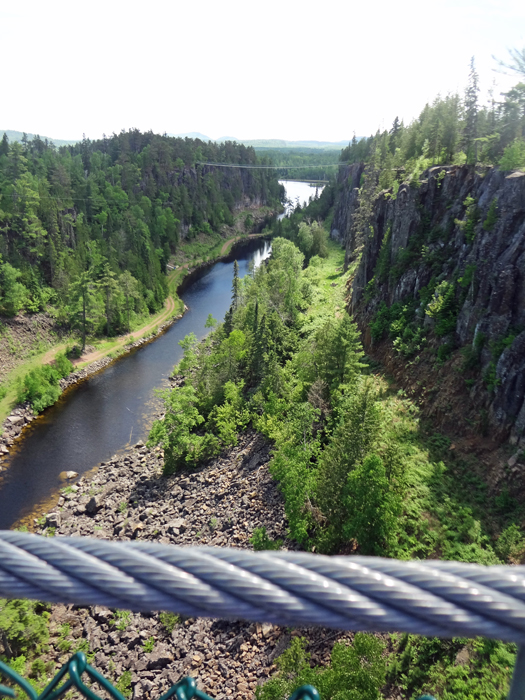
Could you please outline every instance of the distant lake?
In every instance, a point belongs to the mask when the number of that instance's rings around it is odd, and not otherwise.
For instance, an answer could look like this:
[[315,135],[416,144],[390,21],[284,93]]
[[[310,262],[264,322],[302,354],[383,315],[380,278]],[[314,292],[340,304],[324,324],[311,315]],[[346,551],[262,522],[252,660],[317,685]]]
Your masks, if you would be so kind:
[[309,182],[302,182],[290,180],[280,180],[279,183],[285,187],[287,200],[291,201],[291,205],[287,206],[285,213],[279,216],[280,219],[289,214],[295,207],[298,201],[302,207],[308,204],[310,197],[315,197],[316,189],[319,196],[324,188],[324,185],[320,185],[316,187],[310,186]]

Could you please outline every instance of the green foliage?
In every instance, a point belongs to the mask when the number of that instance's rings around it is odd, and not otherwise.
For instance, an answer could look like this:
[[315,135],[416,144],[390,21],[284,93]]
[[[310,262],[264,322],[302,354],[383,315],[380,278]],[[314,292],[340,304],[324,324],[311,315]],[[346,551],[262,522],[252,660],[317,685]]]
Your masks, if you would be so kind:
[[22,276],[21,271],[16,269],[7,262],[0,266],[0,310],[5,314],[9,316],[14,316],[21,310],[28,301],[29,293],[27,289],[19,280]]
[[38,413],[56,402],[61,392],[59,385],[60,379],[68,373],[68,367],[72,367],[72,365],[63,354],[55,366],[47,365],[43,365],[32,370],[26,374],[19,388],[17,399],[19,403],[29,401],[34,412]]
[[483,379],[487,387],[488,391],[494,391],[495,387],[499,385],[500,381],[499,377],[497,375],[497,364],[500,357],[506,348],[510,347],[514,341],[517,334],[511,330],[507,335],[491,342],[490,347],[492,358],[483,376]]
[[461,288],[465,290],[469,288],[473,281],[475,277],[476,267],[477,267],[475,263],[466,265],[464,273],[462,277],[458,279],[458,283],[460,284]]
[[463,203],[466,208],[466,219],[460,222],[464,232],[466,241],[469,243],[473,243],[476,231],[475,232],[476,227],[480,220],[480,213],[475,199],[468,195]]
[[[326,521],[321,538],[321,549],[330,552],[336,550],[352,530],[354,538],[358,536],[352,528],[352,514],[349,509],[355,477],[350,478],[352,471],[360,466],[373,450],[380,434],[381,426],[381,410],[373,386],[368,382],[362,382],[351,395],[342,397],[337,412],[338,419],[335,425],[330,442],[322,454],[316,486],[316,497],[321,512]],[[357,516],[356,525],[364,525],[366,517]],[[377,468],[377,464],[373,461],[365,470]],[[357,478],[358,481],[365,476],[362,470]],[[366,512],[366,503],[359,504]],[[362,537],[367,538],[366,532]]]
[[456,327],[457,313],[457,306],[455,285],[444,280],[436,287],[433,298],[428,304],[426,308],[426,314],[435,320],[435,326],[434,331],[437,336],[440,337],[454,332]]
[[520,558],[525,549],[525,540],[518,525],[514,523],[506,528],[499,536],[495,546],[495,551],[500,558],[507,563],[513,563]]
[[155,638],[153,637],[149,637],[144,643],[142,647],[142,648],[145,653],[152,653],[155,645]]
[[487,215],[483,223],[484,230],[488,231],[492,231],[496,223],[498,218],[497,207],[497,200],[495,197],[491,202]]
[[72,642],[66,638],[70,635],[71,630],[69,623],[65,623],[60,626],[59,637],[57,644],[58,649],[63,653],[68,654],[71,650],[72,646]]
[[516,138],[513,142],[506,146],[502,156],[499,161],[499,166],[503,171],[520,170],[525,169],[525,141],[521,138]]
[[244,380],[236,384],[229,381],[224,386],[224,403],[213,408],[209,415],[207,426],[219,439],[224,447],[237,445],[237,436],[238,432],[245,428],[250,419],[250,412],[245,408],[243,396]]
[[426,331],[415,314],[417,308],[412,300],[405,304],[396,301],[390,308],[382,301],[370,327],[372,340],[378,343],[387,333],[393,341],[394,348],[403,356],[409,358],[421,350],[426,341]]
[[277,659],[278,673],[264,684],[256,689],[256,700],[287,700],[296,689],[305,684],[315,685],[324,700],[377,700],[381,697],[380,690],[384,683],[386,674],[386,665],[382,655],[385,646],[372,635],[357,632],[351,646],[340,643],[335,644],[331,656],[331,663],[327,668],[319,667],[310,668],[309,655],[305,650],[306,642],[305,638],[293,637],[289,648]]
[[161,623],[169,634],[171,634],[175,628],[181,621],[180,615],[174,613],[168,612],[160,612],[159,618]]
[[86,333],[115,335],[129,329],[136,316],[160,310],[168,293],[166,267],[171,255],[177,251],[183,226],[193,236],[200,234],[218,236],[224,224],[233,225],[235,209],[248,198],[274,205],[280,202],[282,191],[274,171],[262,169],[252,171],[247,181],[236,168],[206,172],[193,166],[199,158],[225,163],[256,164],[257,156],[253,149],[236,143],[216,144],[139,132],[135,129],[96,141],[85,139],[81,143],[59,149],[37,137],[23,145],[2,140],[2,149],[8,152],[0,157],[0,249],[4,257],[0,262],[0,312],[11,316],[23,310],[31,313],[44,309],[52,302],[57,320],[82,332],[84,346]]
[[255,551],[274,550],[278,550],[282,545],[282,540],[273,541],[268,536],[265,527],[259,527],[254,529],[252,536],[250,537],[250,541]]
[[401,500],[398,494],[391,488],[383,462],[377,455],[368,455],[348,476],[346,494],[347,519],[343,526],[343,534],[347,540],[355,540],[358,544],[361,552],[366,555],[381,555],[390,551],[395,537],[398,519],[401,512]]
[[116,682],[115,687],[124,697],[129,698],[131,697],[132,693],[131,685],[132,673],[129,669],[125,671],[123,671],[120,677]]
[[406,697],[416,697],[423,693],[431,693],[444,700],[469,700],[476,698],[482,700],[505,700],[508,691],[511,672],[515,659],[515,645],[484,639],[469,640],[465,639],[439,640],[435,638],[417,637],[413,635],[402,635],[394,657],[388,670],[388,678],[389,682],[401,687]]
[[209,433],[202,435],[193,432],[193,428],[197,428],[205,421],[196,406],[198,400],[196,391],[192,386],[186,385],[175,390],[161,392],[166,410],[164,419],[155,421],[152,427],[147,444],[151,447],[160,444],[164,451],[164,471],[166,475],[176,472],[185,466],[192,467],[197,465],[199,461],[204,460],[218,453],[220,445],[218,439]]
[[49,638],[47,623],[50,616],[46,606],[38,602],[27,600],[12,600],[0,599],[0,631],[9,644],[10,650],[8,655],[18,657],[22,655],[29,656],[38,655],[46,650]]
[[124,610],[116,610],[114,614],[114,618],[109,623],[115,625],[118,630],[123,631],[125,630],[130,622],[131,615],[130,611]]

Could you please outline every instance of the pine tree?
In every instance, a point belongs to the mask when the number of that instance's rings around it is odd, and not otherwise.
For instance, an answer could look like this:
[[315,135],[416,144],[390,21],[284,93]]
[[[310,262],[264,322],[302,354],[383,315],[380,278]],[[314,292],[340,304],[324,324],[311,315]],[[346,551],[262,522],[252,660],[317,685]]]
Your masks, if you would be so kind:
[[231,307],[234,312],[237,308],[238,304],[239,290],[239,266],[237,260],[235,260],[234,263],[233,277],[232,288],[232,303]]
[[464,147],[468,163],[475,163],[477,160],[477,144],[476,140],[478,135],[478,104],[479,82],[478,75],[475,66],[474,57],[471,57],[470,68],[468,82],[465,94],[464,102],[465,122],[463,135]]
[[110,332],[110,321],[112,310],[112,306],[111,304],[113,295],[117,288],[116,274],[111,269],[107,262],[104,266],[103,274],[100,285],[105,294],[105,304],[106,326],[106,334],[109,338]]
[[5,155],[7,155],[9,151],[9,141],[6,133],[4,132],[2,140],[0,143],[0,156]]

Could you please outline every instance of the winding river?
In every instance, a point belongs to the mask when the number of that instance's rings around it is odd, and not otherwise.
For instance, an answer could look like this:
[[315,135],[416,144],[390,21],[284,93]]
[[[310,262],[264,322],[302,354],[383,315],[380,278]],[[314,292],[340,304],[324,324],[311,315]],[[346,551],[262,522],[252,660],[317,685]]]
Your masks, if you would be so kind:
[[73,470],[82,475],[97,465],[109,460],[114,454],[146,437],[150,426],[152,409],[155,402],[154,389],[168,385],[168,376],[183,354],[178,342],[192,331],[199,338],[206,336],[205,322],[209,313],[221,321],[230,305],[234,258],[238,260],[240,277],[246,275],[252,265],[257,266],[270,255],[271,247],[268,241],[250,241],[235,250],[230,259],[216,263],[195,275],[181,296],[189,311],[156,340],[134,351],[64,393],[57,403],[45,411],[25,429],[24,436],[1,465],[8,468],[3,471],[0,486],[0,529],[7,529],[39,508],[44,509],[52,497],[64,483],[59,476],[64,471]]

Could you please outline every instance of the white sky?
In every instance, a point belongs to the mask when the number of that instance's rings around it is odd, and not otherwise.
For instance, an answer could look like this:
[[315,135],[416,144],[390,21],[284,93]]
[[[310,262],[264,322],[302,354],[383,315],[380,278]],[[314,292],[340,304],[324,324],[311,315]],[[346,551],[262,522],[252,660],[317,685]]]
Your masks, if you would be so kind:
[[525,2],[521,0],[415,0],[313,1],[309,0],[217,0],[127,1],[0,0],[0,62],[3,67],[0,96],[0,127],[65,139],[92,138],[133,127],[171,133],[198,131],[212,137],[307,139],[335,141],[389,127],[397,114],[407,122],[440,92],[463,91],[467,79],[470,56],[474,55],[484,91],[495,78],[504,89],[517,82],[493,72],[492,54],[507,59],[507,48],[525,46]]

